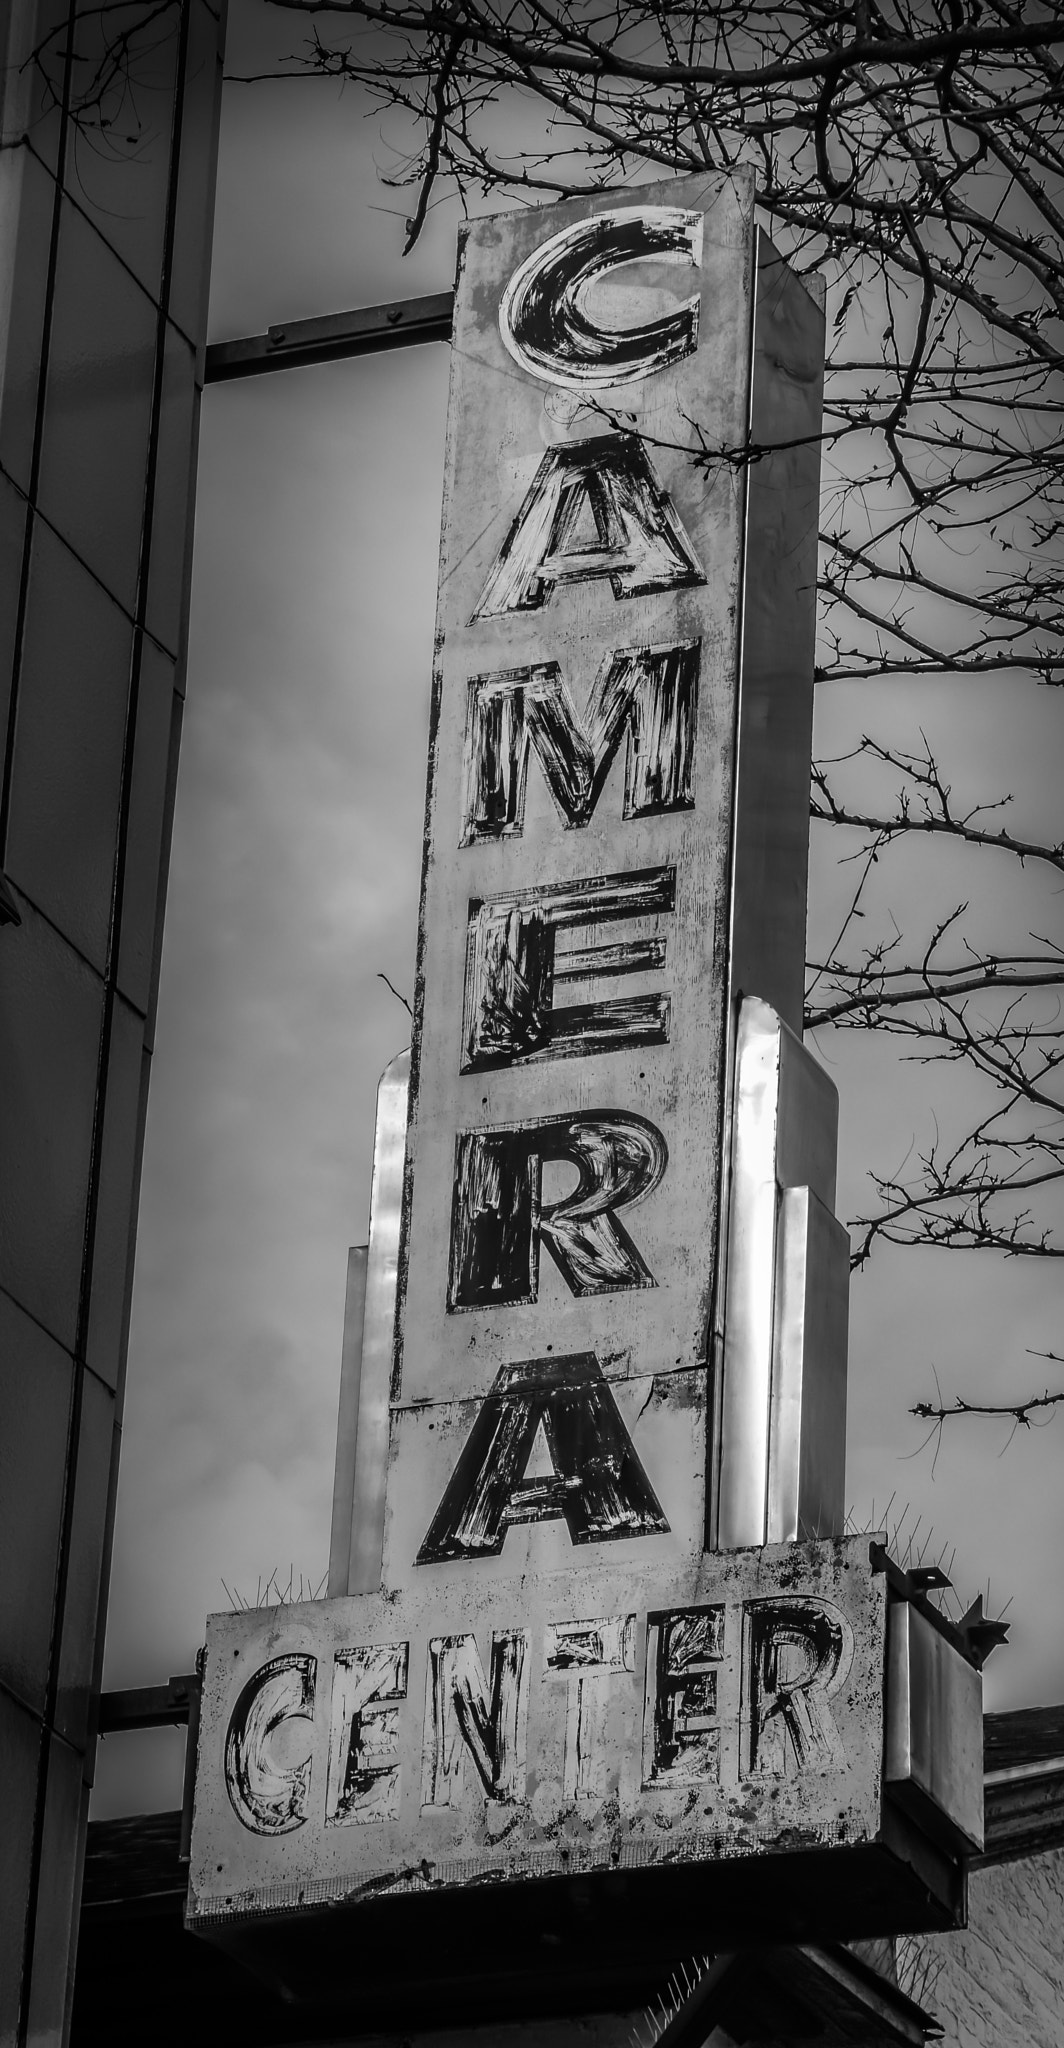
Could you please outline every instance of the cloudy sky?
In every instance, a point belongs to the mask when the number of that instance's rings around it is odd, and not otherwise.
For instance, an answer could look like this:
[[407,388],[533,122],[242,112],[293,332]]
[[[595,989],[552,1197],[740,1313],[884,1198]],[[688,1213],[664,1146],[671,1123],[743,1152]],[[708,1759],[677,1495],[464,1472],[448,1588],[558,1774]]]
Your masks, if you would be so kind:
[[[254,1595],[273,1572],[317,1586],[326,1569],[347,1246],[366,1238],[375,1083],[406,1038],[406,1015],[379,975],[411,996],[446,402],[447,348],[439,346],[212,388],[204,398],[187,702],[142,1199],[105,1683],[150,1683],[191,1668],[207,1612]],[[1001,1425],[958,1425],[933,1460],[907,1407],[934,1388],[1003,1391],[1002,1366],[1051,1341],[1051,1274],[978,1256],[882,1251],[852,1291],[848,1492],[860,1525],[886,1520],[956,1551],[956,1588],[966,1599],[989,1582],[992,1612],[1012,1596],[1013,1644],[987,1667],[988,1704],[1017,1705],[1064,1699],[1064,1595],[1059,1576],[1064,1420],[1005,1443]],[[381,182],[401,161],[405,138],[352,90],[313,81],[226,88],[211,310],[212,339],[262,331],[273,323],[450,286],[457,214],[439,207],[413,257],[400,260],[407,199]],[[1048,705],[1003,721],[996,682],[928,703],[891,691],[891,731],[909,741],[917,725],[948,746],[957,789],[1024,788],[1022,824],[1048,831],[1056,795]],[[860,1210],[867,1167],[896,1168],[942,1103],[941,1070],[897,1066],[890,1049],[849,1034],[819,1045],[842,1095],[841,1214]],[[103,1744],[96,1812],[178,1803],[182,1737],[170,1731]],[[227,69],[254,70],[299,45],[298,22],[235,0]],[[835,754],[869,726],[868,698],[838,687],[818,704],[818,746]],[[812,926],[828,931],[838,890],[825,857],[814,847]],[[1014,907],[993,874],[978,877],[990,923],[1006,928]],[[926,848],[897,883],[918,901]]]

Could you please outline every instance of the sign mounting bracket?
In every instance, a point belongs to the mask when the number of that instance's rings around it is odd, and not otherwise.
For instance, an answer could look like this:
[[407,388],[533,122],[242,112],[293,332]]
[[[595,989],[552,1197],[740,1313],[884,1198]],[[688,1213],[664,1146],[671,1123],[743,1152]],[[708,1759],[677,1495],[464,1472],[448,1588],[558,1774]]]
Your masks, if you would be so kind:
[[272,325],[266,333],[209,344],[206,348],[204,382],[208,385],[283,369],[303,367],[451,339],[455,295],[449,291]]

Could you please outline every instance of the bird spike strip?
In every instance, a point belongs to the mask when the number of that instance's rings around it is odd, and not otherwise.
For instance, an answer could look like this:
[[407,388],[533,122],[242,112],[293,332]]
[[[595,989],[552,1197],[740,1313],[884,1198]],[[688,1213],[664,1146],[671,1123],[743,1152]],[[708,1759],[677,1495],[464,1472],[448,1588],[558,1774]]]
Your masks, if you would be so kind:
[[658,1994],[634,2026],[631,2037],[631,2048],[660,2048],[660,2044],[666,2044],[670,2030],[676,2021],[684,2017],[691,1998],[699,1988],[714,1959],[709,1955],[703,1955],[680,1965],[670,1978],[663,1993]]

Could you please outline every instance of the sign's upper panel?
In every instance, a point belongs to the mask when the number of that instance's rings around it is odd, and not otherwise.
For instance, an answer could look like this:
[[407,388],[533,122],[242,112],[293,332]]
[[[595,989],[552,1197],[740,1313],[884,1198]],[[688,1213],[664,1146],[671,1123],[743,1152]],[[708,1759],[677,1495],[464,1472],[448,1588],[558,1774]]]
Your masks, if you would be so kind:
[[[476,1558],[501,1573],[564,1565],[574,1545],[611,1543],[614,1564],[701,1547],[705,1481],[706,1345],[717,1241],[744,499],[751,349],[754,239],[751,184],[703,178],[478,222],[464,240],[456,302],[408,1157],[394,1382],[385,1580]],[[586,1475],[597,1465],[614,1477],[596,1493]]]

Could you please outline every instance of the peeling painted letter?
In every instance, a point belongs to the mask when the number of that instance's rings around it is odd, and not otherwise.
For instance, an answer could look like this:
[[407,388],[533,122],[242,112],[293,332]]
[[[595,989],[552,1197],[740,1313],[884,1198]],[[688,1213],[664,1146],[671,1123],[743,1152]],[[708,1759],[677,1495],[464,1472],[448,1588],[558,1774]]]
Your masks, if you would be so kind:
[[[664,1137],[648,1120],[626,1112],[598,1110],[460,1133],[457,1138],[448,1299],[449,1311],[536,1302],[538,1297],[540,1241],[544,1242],[572,1293],[581,1297],[655,1285],[653,1276],[617,1214],[648,1195],[663,1179],[668,1157]],[[578,1167],[576,1190],[548,1206],[540,1200],[544,1161],[566,1161]]]
[[786,1777],[829,1764],[845,1766],[845,1756],[829,1701],[846,1681],[854,1656],[854,1631],[838,1608],[814,1596],[795,1595],[747,1602],[743,1614],[743,1668],[744,1730],[742,1776]]
[[529,758],[533,751],[566,827],[584,827],[594,811],[623,735],[627,733],[624,818],[658,815],[693,807],[693,777],[701,645],[698,640],[669,646],[622,648],[603,659],[581,719],[556,661],[474,677],[470,680],[465,751],[465,799],[462,844],[522,833]]
[[325,1814],[325,1826],[388,1820],[399,1818],[399,1702],[407,1697],[408,1645],[404,1643],[357,1646],[336,1652],[334,1669]]
[[562,952],[556,945],[558,932],[673,913],[675,902],[675,868],[666,866],[545,886],[469,901],[461,1072],[667,1043],[672,1006],[666,993],[640,993],[590,1003],[554,1005],[555,983],[595,977],[615,979],[658,971],[665,965],[666,945],[658,933]]
[[678,1610],[649,1616],[643,1744],[643,1786],[718,1782],[720,1774],[720,1726],[718,1716],[718,1674],[724,1646],[725,1607],[717,1604],[706,1608]]
[[564,1676],[566,1684],[566,1719],[562,1794],[568,1802],[582,1795],[602,1798],[608,1791],[610,1758],[604,1728],[609,1686],[618,1672],[634,1672],[636,1615],[632,1613],[596,1620],[548,1624],[545,1633],[545,1677]]
[[[572,1543],[579,1544],[666,1533],[669,1526],[596,1358],[586,1353],[526,1361],[502,1368],[478,1410],[473,1426],[415,1562],[420,1565],[500,1554],[508,1528],[514,1523],[564,1518]],[[540,1430],[553,1468],[551,1476],[523,1480]]]
[[[306,1654],[292,1654],[273,1658],[254,1673],[242,1689],[230,1717],[225,1743],[224,1774],[229,1800],[239,1820],[251,1832],[261,1835],[286,1834],[304,1825],[312,1764],[310,1749],[315,1702],[317,1658]],[[289,1753],[294,1735],[298,1737],[295,1757]]]
[[557,586],[608,578],[616,600],[705,583],[705,576],[689,538],[665,488],[655,476],[644,442],[636,435],[620,433],[555,446],[544,456],[526,497],[492,567],[471,620],[536,609],[548,604]]
[[597,280],[622,266],[650,258],[696,265],[702,262],[703,215],[678,208],[645,206],[616,209],[568,226],[547,240],[516,270],[501,299],[499,317],[501,336],[512,357],[534,378],[584,389],[600,389],[637,382],[686,357],[697,348],[699,301],[697,294],[666,319],[640,326],[602,327],[588,314],[584,297]]
[[456,1804],[461,1791],[466,1756],[473,1760],[483,1791],[493,1800],[510,1803],[522,1796],[525,1779],[528,1682],[526,1632],[514,1631],[492,1634],[490,1688],[473,1634],[432,1639],[429,1646],[422,1797],[423,1806],[446,1807]]

